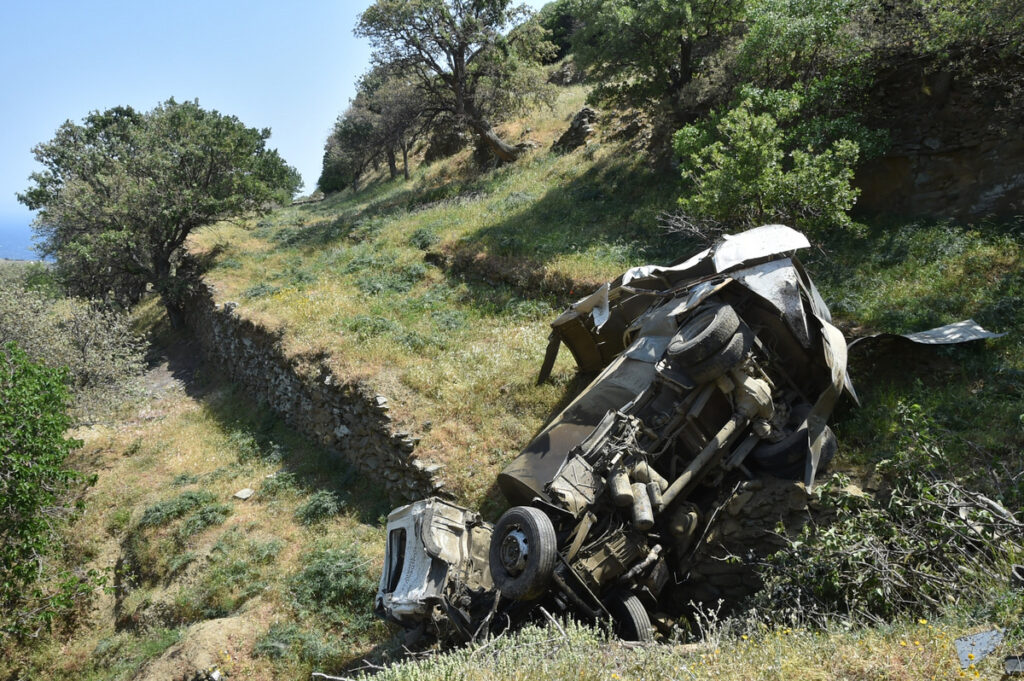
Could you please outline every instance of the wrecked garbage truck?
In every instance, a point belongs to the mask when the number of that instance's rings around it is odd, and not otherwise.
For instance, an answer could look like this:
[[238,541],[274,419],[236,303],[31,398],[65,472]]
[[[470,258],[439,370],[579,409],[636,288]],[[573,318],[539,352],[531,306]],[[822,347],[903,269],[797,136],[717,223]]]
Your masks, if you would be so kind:
[[[698,563],[709,558],[708,546],[720,540],[715,519],[760,507],[758,531],[765,535],[786,517],[766,511],[766,504],[796,511],[838,446],[826,421],[844,391],[857,400],[847,373],[847,343],[795,253],[810,246],[803,234],[783,225],[769,225],[726,237],[693,257],[672,265],[636,267],[576,303],[555,320],[540,379],[547,378],[562,344],[572,353],[581,371],[597,375],[522,451],[498,476],[497,485],[511,506],[492,527],[472,511],[434,497],[394,510],[388,518],[386,559],[375,603],[376,614],[412,630],[452,631],[465,640],[523,621],[534,612],[613,622],[616,633],[626,640],[650,641],[664,601],[706,601],[716,595],[699,582]],[[729,580],[742,586],[746,577],[730,573]]]

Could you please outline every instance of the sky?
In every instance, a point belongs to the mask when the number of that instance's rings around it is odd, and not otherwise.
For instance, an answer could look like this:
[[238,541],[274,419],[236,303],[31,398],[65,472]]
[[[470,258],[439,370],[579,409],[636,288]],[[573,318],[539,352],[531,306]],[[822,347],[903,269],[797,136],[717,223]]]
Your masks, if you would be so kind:
[[[0,257],[24,257],[11,254],[13,248],[24,250],[27,228],[33,214],[16,201],[15,194],[29,187],[29,174],[38,169],[30,148],[49,139],[66,119],[78,122],[91,111],[127,104],[144,112],[173,96],[178,101],[197,99],[202,107],[237,116],[246,126],[273,129],[269,144],[302,173],[305,194],[313,190],[319,174],[324,143],[334,121],[354,94],[354,81],[369,67],[370,45],[351,34],[358,16],[371,1],[282,0],[176,0],[170,3],[115,0],[10,0],[0,4]],[[539,9],[547,0],[528,0],[528,4]]]

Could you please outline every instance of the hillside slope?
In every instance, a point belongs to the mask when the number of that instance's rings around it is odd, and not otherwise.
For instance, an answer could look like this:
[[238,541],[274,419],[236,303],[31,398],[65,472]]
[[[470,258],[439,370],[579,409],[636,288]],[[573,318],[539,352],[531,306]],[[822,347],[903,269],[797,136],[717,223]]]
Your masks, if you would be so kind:
[[[345,379],[364,382],[389,400],[395,425],[419,438],[418,457],[443,464],[448,491],[493,517],[503,503],[493,486],[494,476],[582,383],[564,352],[547,384],[535,385],[551,322],[561,308],[632,265],[673,260],[697,245],[658,228],[658,214],[673,208],[679,190],[674,171],[654,171],[632,147],[620,118],[601,116],[596,139],[565,156],[547,151],[586,97],[582,88],[564,88],[554,110],[541,110],[503,130],[510,140],[534,139],[538,147],[512,166],[480,171],[469,150],[415,171],[410,182],[377,178],[361,190],[277,210],[256,221],[211,226],[191,241],[192,250],[214,262],[206,278],[218,303],[236,302],[235,314],[279,334],[281,347],[296,363],[323,362]],[[84,515],[69,531],[68,560],[109,569],[114,592],[101,595],[79,622],[0,665],[0,677],[167,678],[215,666],[237,678],[301,678],[313,669],[337,673],[392,658],[402,647],[398,634],[369,615],[383,553],[383,521],[389,508],[382,491],[232,387],[216,368],[194,361],[195,348],[168,334],[155,300],[138,309],[139,324],[170,352],[150,376],[151,396],[123,423],[82,429],[78,468],[99,473]],[[1006,337],[970,347],[860,356],[853,363],[862,406],[842,405],[834,417],[840,446],[836,467],[876,486],[875,464],[915,444],[914,436],[927,431],[929,474],[960,480],[1018,511],[1024,506],[1024,235],[1019,224],[891,221],[828,237],[802,258],[842,326],[851,336],[876,331],[907,332],[970,317]],[[841,621],[824,629],[766,624],[755,615],[727,626],[705,617],[706,645],[630,651],[609,647],[600,635],[571,626],[536,630],[388,672],[387,678],[661,678],[685,668],[687,678],[948,678],[958,675],[950,639],[997,623],[1008,630],[1007,652],[1024,645],[1024,597],[1002,586],[988,603],[955,601],[937,615],[922,612],[888,624]],[[247,502],[231,496],[246,486],[256,491]],[[525,667],[522,650],[542,650]]]

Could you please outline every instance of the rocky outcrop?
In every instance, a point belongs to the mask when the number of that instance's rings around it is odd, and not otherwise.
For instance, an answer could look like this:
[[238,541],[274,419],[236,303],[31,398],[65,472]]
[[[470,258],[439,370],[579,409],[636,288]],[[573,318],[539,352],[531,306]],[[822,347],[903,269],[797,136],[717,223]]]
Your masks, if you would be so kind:
[[589,138],[595,133],[594,126],[597,120],[597,112],[589,107],[584,107],[572,117],[569,128],[552,144],[552,150],[561,153],[567,153],[585,144]]
[[932,64],[909,63],[880,76],[872,98],[875,108],[868,125],[889,131],[891,146],[884,156],[867,162],[857,171],[855,183],[862,191],[858,204],[859,211],[967,219],[983,217],[1018,215],[1024,208],[1024,114],[1020,106],[1019,83],[1010,83],[1001,74],[1019,74],[1024,64],[976,64],[970,75]]
[[235,303],[216,304],[208,290],[197,296],[188,314],[188,322],[211,362],[222,368],[234,382],[244,387],[251,396],[265,403],[297,430],[348,461],[359,471],[384,486],[393,502],[413,500],[441,492],[440,466],[419,460],[416,455],[417,437],[394,427],[389,412],[388,398],[373,391],[363,383],[335,375],[320,357],[288,357],[281,348],[281,337],[239,315]]

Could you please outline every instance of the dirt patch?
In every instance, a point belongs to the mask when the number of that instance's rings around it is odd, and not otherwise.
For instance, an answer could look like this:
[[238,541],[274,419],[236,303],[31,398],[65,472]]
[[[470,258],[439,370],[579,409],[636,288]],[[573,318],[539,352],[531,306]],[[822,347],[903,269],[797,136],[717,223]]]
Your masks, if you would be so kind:
[[144,666],[134,677],[134,681],[190,681],[194,679],[209,678],[208,674],[214,670],[233,675],[245,671],[237,668],[248,659],[258,632],[260,619],[250,612],[234,616],[201,622],[189,627],[184,633],[181,641],[164,652],[160,657]]

